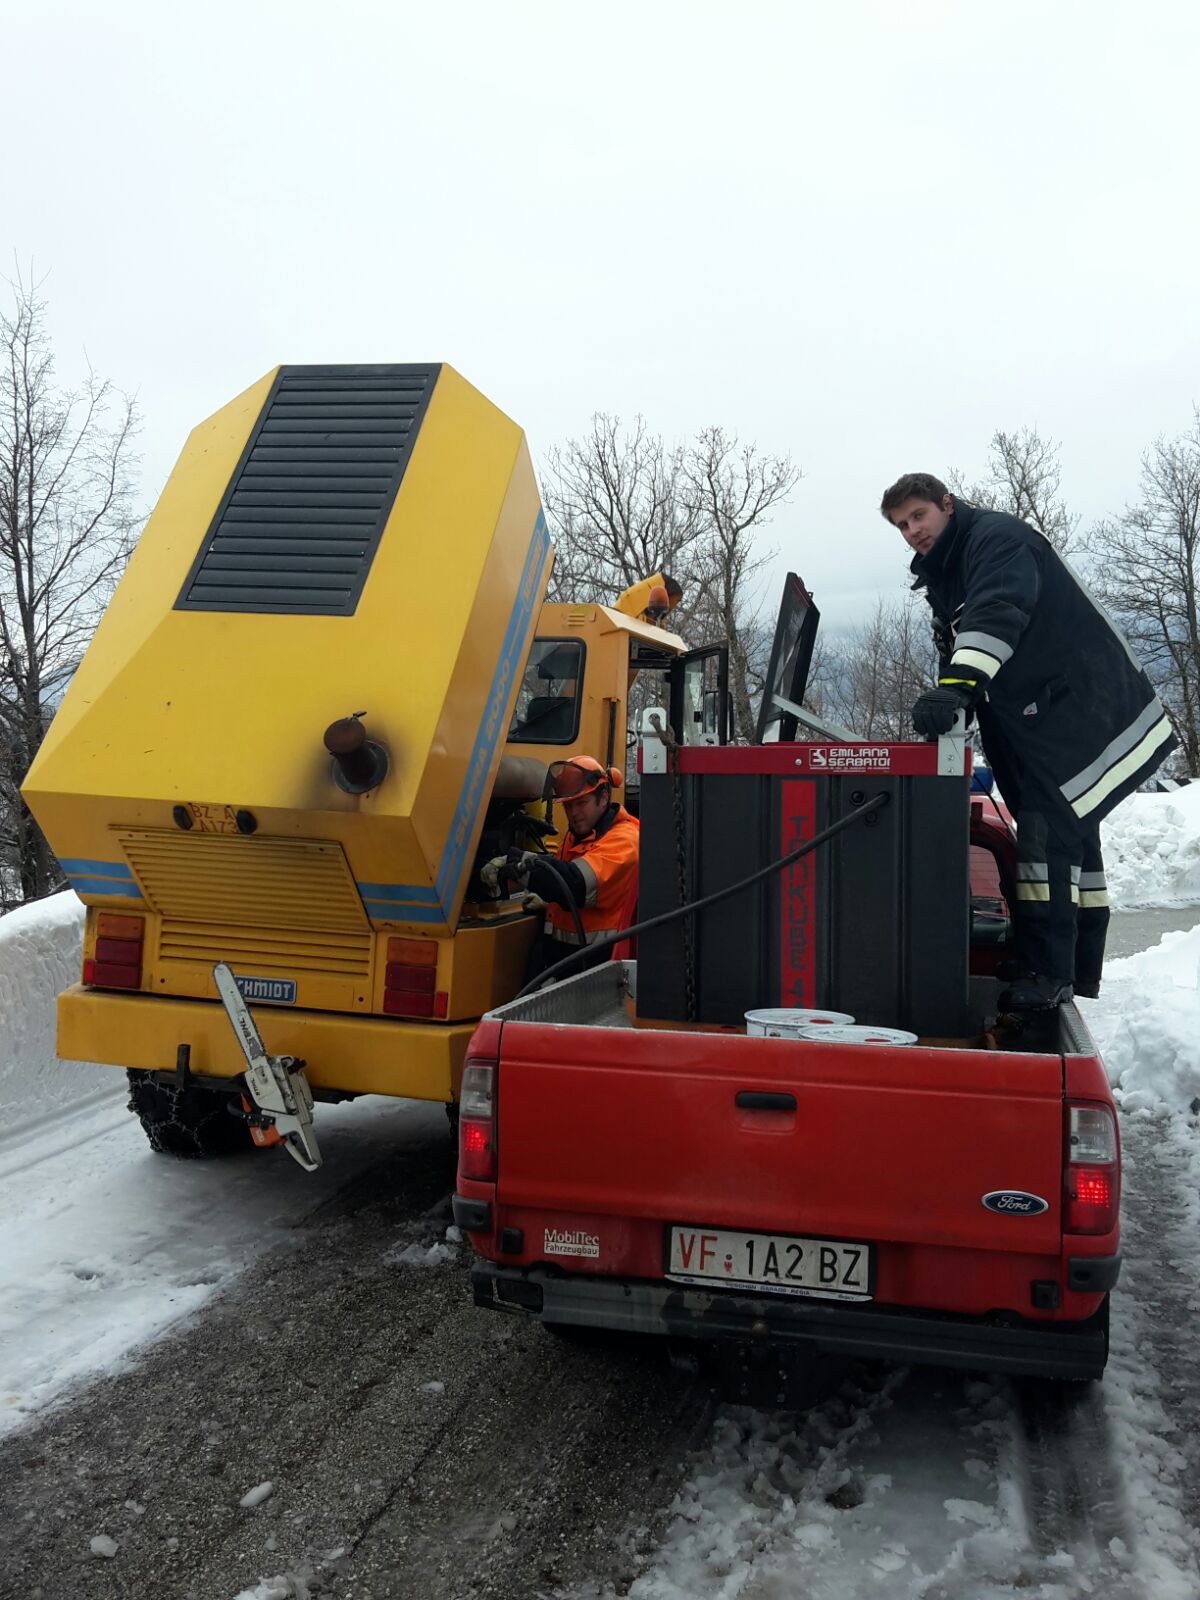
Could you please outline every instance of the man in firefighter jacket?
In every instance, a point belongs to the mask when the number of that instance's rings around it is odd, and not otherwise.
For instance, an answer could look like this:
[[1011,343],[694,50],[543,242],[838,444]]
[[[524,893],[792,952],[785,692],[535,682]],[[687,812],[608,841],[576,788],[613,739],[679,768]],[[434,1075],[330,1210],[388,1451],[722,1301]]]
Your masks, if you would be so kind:
[[971,506],[929,474],[908,474],[886,490],[880,508],[915,552],[910,570],[932,609],[940,660],[939,683],[917,699],[912,712],[915,731],[930,737],[949,731],[959,710],[976,715],[985,754],[1017,824],[1016,938],[1022,969],[999,1002],[1005,1010],[1039,1010],[1076,994],[1098,993],[1108,918],[1108,903],[1099,838],[1099,821],[1157,767],[1177,742],[1162,703],[1113,622],[1044,536],[1014,516]]
[[[580,947],[580,925],[587,944],[624,925],[624,914],[636,883],[640,824],[621,806],[612,801],[612,789],[622,783],[620,772],[585,755],[552,764],[549,769],[553,797],[561,804],[568,824],[555,857],[523,850],[488,863],[481,874],[486,885],[506,886],[510,892],[530,891],[545,902],[546,918],[540,949],[535,951],[534,970],[541,971]],[[576,971],[595,963],[582,958]],[[611,953],[607,948],[595,960],[608,959]]]

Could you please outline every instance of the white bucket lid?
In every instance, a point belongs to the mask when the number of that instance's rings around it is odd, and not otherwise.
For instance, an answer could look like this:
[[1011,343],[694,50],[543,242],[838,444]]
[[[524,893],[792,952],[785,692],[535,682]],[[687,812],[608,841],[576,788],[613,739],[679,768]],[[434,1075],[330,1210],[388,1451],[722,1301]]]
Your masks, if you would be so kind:
[[745,1015],[748,1035],[775,1037],[797,1037],[801,1029],[807,1027],[823,1027],[854,1024],[853,1015],[836,1011],[807,1008],[767,1008],[748,1011]]
[[849,1044],[904,1046],[916,1044],[919,1036],[908,1031],[883,1027],[861,1025],[855,1026],[840,1025],[832,1026],[805,1027],[800,1035],[804,1040]]

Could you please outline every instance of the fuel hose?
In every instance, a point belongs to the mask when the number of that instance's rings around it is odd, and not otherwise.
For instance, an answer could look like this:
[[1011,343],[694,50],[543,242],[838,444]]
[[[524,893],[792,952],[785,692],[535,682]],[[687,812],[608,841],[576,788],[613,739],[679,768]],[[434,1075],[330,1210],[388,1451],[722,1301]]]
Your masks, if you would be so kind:
[[539,990],[548,982],[563,974],[585,957],[591,957],[624,941],[688,916],[692,916],[787,868],[852,825],[889,803],[890,797],[886,792],[881,792],[789,853],[769,863],[752,874],[708,895],[597,939],[592,944],[583,946],[548,968],[524,986],[515,998],[520,999]]
[[579,908],[562,864],[548,852],[542,851],[538,859],[552,869],[562,888],[566,898],[565,907],[573,917],[576,932],[581,946],[586,946],[587,940]]

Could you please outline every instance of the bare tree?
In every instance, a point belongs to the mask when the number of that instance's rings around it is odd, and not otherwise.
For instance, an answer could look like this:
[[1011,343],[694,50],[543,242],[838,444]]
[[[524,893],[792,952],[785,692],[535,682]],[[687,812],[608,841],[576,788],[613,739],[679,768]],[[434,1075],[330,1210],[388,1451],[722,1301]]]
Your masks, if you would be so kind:
[[769,457],[716,426],[702,430],[690,444],[667,445],[639,416],[628,429],[615,416],[596,414],[588,434],[550,452],[542,492],[555,534],[556,560],[550,598],[610,601],[623,589],[658,570],[682,581],[686,596],[671,622],[694,646],[727,641],[737,730],[744,739],[754,736],[753,700],[761,688],[772,638],[759,619],[754,580],[774,553],[756,546],[756,533],[801,478],[789,457]]
[[687,559],[702,530],[686,491],[684,448],[666,446],[661,436],[650,432],[641,416],[626,430],[619,417],[600,413],[593,416],[589,433],[550,451],[542,486],[546,510],[555,528],[556,562],[550,590],[551,599],[610,601],[626,587],[658,571],[674,574]]
[[753,444],[743,444],[716,426],[704,429],[687,452],[685,470],[690,502],[702,530],[699,599],[694,611],[714,640],[729,644],[730,684],[738,735],[747,741],[755,736],[753,701],[762,690],[772,636],[760,623],[756,577],[776,553],[756,543],[756,534],[778,504],[786,500],[802,476],[789,457],[762,456]]
[[1075,543],[1079,517],[1070,513],[1061,497],[1060,445],[1044,438],[1036,428],[1023,427],[1015,433],[995,432],[990,441],[987,465],[983,478],[968,484],[957,470],[947,476],[951,488],[970,503],[1015,515],[1042,533],[1061,555],[1067,553]]
[[[840,686],[843,666],[843,641],[827,633],[819,631],[815,637],[807,675],[806,687],[802,705],[806,710],[827,721],[837,721],[836,704],[839,708],[841,704]],[[797,732],[797,738],[802,741],[817,737],[801,725]]]
[[914,597],[896,601],[880,600],[870,621],[855,629],[831,647],[822,685],[822,711],[864,738],[901,740],[912,737],[911,708],[918,696],[936,680],[937,660],[931,637],[927,606]]
[[1140,500],[1118,517],[1103,521],[1088,533],[1087,542],[1092,587],[1119,624],[1170,711],[1189,775],[1200,776],[1200,409],[1195,410],[1191,430],[1171,440],[1160,436],[1142,458]]
[[16,280],[12,313],[0,315],[0,853],[7,875],[6,900],[37,899],[62,883],[52,853],[20,797],[19,788],[44,738],[49,696],[79,658],[128,556],[135,521],[131,505],[136,403],[91,372],[80,390],[63,389],[56,381],[45,303],[39,296],[40,285]]

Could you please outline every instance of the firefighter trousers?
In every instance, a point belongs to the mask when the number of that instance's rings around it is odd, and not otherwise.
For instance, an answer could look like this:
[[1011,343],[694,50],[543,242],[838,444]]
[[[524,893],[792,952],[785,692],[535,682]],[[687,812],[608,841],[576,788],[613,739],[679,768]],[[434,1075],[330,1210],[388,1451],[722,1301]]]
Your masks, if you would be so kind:
[[1109,913],[1098,825],[1064,820],[1053,803],[1039,806],[1035,787],[1025,785],[1020,799],[1013,809],[1017,824],[1017,881],[1013,906],[1016,940],[1021,959],[1034,972],[1060,983],[1071,983],[1076,994],[1094,997],[1099,991]]

